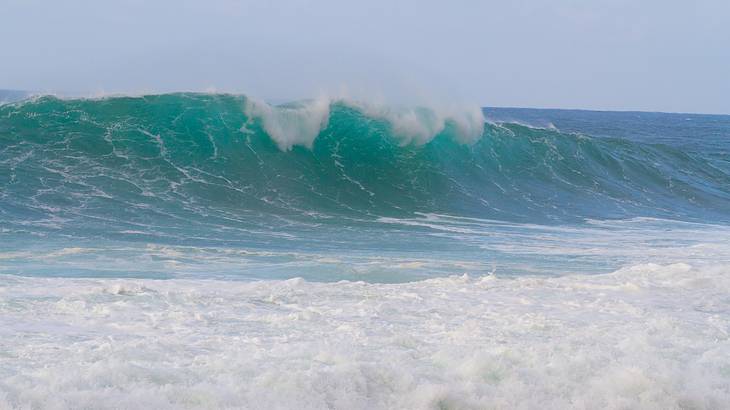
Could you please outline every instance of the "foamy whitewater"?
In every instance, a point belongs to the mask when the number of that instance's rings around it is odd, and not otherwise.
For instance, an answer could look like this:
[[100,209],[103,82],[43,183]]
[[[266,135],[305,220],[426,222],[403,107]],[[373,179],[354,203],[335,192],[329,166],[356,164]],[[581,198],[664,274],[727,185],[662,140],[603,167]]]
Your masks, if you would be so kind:
[[320,98],[275,106],[250,97],[218,94],[168,94],[94,99],[61,99],[45,96],[0,105],[0,409],[514,409],[728,409],[730,405],[730,116],[443,107],[398,107],[340,98]]

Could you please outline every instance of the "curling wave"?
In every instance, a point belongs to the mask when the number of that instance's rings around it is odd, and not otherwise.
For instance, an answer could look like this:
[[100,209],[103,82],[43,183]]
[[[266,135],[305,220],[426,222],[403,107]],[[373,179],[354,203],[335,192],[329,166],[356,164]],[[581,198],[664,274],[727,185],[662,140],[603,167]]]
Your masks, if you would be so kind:
[[486,123],[480,110],[399,109],[336,99],[319,99],[275,107],[245,96],[200,94],[168,94],[147,96],[65,100],[47,96],[0,107],[0,220],[7,226],[63,224],[106,230],[110,225],[122,228],[128,223],[154,220],[157,226],[164,227],[192,221],[202,226],[213,220],[248,220],[268,215],[373,218],[428,212],[511,221],[547,223],[612,218],[657,217],[677,219],[727,221],[730,207],[730,167],[701,152],[688,152],[672,146],[613,138],[600,138],[510,123]]

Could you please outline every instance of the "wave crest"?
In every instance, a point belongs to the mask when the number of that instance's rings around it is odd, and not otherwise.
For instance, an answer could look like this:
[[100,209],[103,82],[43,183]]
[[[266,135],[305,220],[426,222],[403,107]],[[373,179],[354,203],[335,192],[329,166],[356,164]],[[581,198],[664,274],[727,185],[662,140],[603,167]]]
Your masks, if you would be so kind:
[[315,99],[280,105],[271,105],[259,99],[247,97],[244,106],[244,112],[251,119],[257,119],[262,122],[262,127],[282,150],[290,150],[295,144],[311,148],[315,139],[328,125],[332,105],[340,105],[354,109],[372,119],[387,122],[394,136],[399,139],[402,145],[424,145],[451,126],[454,131],[454,139],[462,143],[474,143],[483,135],[485,120],[480,107],[458,106],[431,107],[421,106],[414,107],[392,106],[339,97],[335,98],[323,96]]

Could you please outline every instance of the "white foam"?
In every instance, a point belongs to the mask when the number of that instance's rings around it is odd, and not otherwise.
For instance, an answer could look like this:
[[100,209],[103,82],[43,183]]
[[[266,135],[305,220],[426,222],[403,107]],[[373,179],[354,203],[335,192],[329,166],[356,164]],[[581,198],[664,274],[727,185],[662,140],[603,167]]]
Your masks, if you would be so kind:
[[395,136],[401,139],[402,144],[425,144],[444,131],[449,123],[454,127],[457,141],[463,143],[473,143],[481,137],[485,121],[481,109],[476,106],[436,104],[432,103],[427,106],[410,107],[396,106],[353,99],[343,96],[332,97],[323,95],[315,99],[291,104],[273,106],[255,98],[247,97],[244,110],[249,117],[259,119],[265,131],[277,144],[283,150],[289,150],[295,145],[311,147],[315,139],[328,124],[331,105],[337,103],[343,104],[358,110],[369,117],[389,123]]
[[300,279],[246,283],[218,281],[26,278],[0,275],[0,408],[189,408],[348,409],[607,408],[611,409],[724,408],[730,401],[730,267],[692,266],[680,263],[671,265],[641,264],[604,275],[578,275],[553,278],[523,277],[517,279],[454,277],[391,285],[356,282],[312,283]]

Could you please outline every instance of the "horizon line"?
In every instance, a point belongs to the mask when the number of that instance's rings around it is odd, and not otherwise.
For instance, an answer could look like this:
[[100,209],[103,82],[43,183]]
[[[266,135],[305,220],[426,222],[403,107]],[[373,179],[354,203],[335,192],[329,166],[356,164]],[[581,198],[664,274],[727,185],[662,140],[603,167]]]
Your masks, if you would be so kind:
[[[44,91],[31,91],[19,89],[7,88],[0,88],[0,93],[6,92],[11,93],[20,93],[25,95],[18,99],[5,101],[3,103],[12,103],[35,97],[52,96],[61,98],[78,99],[110,98],[121,97],[134,97],[158,95],[191,93],[196,94],[214,94],[244,96],[249,96],[244,92],[220,91],[221,90],[207,91],[194,90],[180,91],[166,91],[154,92],[150,91],[136,92],[112,92],[97,96],[93,96],[94,92],[82,93]],[[624,109],[582,108],[572,108],[549,106],[526,106],[504,105],[478,105],[482,109],[542,110],[545,111],[580,111],[584,112],[621,113],[665,114],[682,115],[730,116],[730,113],[689,111],[665,111],[649,109],[634,109],[630,108]],[[270,103],[278,105],[280,100],[289,102],[301,100],[297,99],[272,98],[264,100]],[[0,104],[4,101],[0,99]]]

